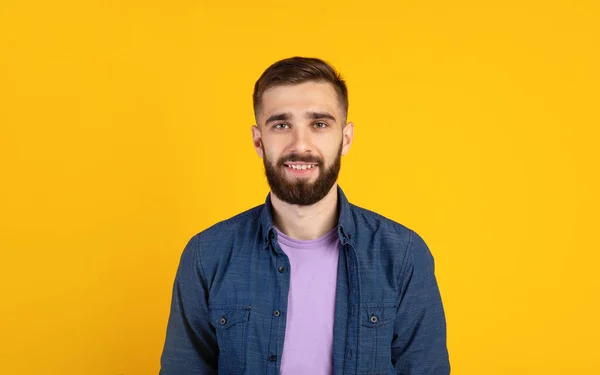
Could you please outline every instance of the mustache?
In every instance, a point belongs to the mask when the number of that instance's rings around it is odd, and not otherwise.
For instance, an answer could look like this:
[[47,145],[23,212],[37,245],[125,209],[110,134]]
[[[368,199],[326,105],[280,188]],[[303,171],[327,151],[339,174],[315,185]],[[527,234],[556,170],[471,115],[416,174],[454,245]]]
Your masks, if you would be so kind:
[[319,165],[323,164],[322,163],[322,159],[316,156],[312,155],[289,154],[289,155],[280,158],[278,162],[278,166],[282,166],[287,162],[296,162],[315,163]]

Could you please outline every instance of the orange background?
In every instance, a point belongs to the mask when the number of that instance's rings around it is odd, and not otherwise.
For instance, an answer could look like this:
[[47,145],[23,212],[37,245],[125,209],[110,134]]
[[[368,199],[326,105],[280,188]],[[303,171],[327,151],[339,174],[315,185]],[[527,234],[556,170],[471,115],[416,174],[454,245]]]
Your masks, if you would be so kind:
[[345,75],[350,89],[350,118],[355,124],[355,143],[343,163],[340,183],[353,203],[375,210],[412,228],[424,237],[434,254],[448,322],[448,338],[453,374],[599,374],[600,301],[598,220],[599,68],[598,1],[305,1],[301,2],[253,1],[9,1],[0,2],[0,296],[0,374],[113,375],[157,374],[165,332],[173,281],[180,254],[190,237],[208,226],[264,201],[267,191],[262,164],[252,148],[250,127],[253,123],[251,96],[254,81],[272,61],[295,55],[324,57]]

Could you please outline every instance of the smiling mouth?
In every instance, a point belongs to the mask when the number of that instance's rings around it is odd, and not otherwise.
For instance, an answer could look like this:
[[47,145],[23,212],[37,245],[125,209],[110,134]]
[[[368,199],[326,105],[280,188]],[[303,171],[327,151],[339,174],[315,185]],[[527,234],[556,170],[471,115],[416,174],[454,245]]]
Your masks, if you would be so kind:
[[295,170],[303,170],[312,169],[318,166],[315,164],[311,164],[293,163],[284,163],[284,167],[285,166],[288,168]]

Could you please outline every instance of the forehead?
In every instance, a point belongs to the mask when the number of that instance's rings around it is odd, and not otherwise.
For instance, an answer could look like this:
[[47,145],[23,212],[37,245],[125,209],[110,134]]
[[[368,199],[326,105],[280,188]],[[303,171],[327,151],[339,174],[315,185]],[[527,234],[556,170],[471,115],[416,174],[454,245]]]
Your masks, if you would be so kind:
[[299,84],[287,85],[280,85],[270,88],[263,93],[261,104],[261,113],[262,117],[281,111],[288,112],[314,110],[325,110],[333,112],[339,115],[341,109],[341,105],[336,91],[332,84],[327,82],[321,82],[310,81]]

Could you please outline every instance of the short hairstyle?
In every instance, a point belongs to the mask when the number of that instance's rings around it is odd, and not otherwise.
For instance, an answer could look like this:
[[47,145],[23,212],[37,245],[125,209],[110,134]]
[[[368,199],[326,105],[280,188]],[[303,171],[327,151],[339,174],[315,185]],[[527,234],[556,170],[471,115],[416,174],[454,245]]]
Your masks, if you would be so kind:
[[320,59],[316,58],[298,57],[297,56],[278,61],[267,68],[256,82],[254,87],[253,100],[255,118],[261,109],[263,93],[270,88],[281,85],[294,84],[298,84],[310,81],[325,82],[331,83],[337,93],[343,112],[345,118],[348,112],[348,93],[346,84],[339,73],[331,65]]

